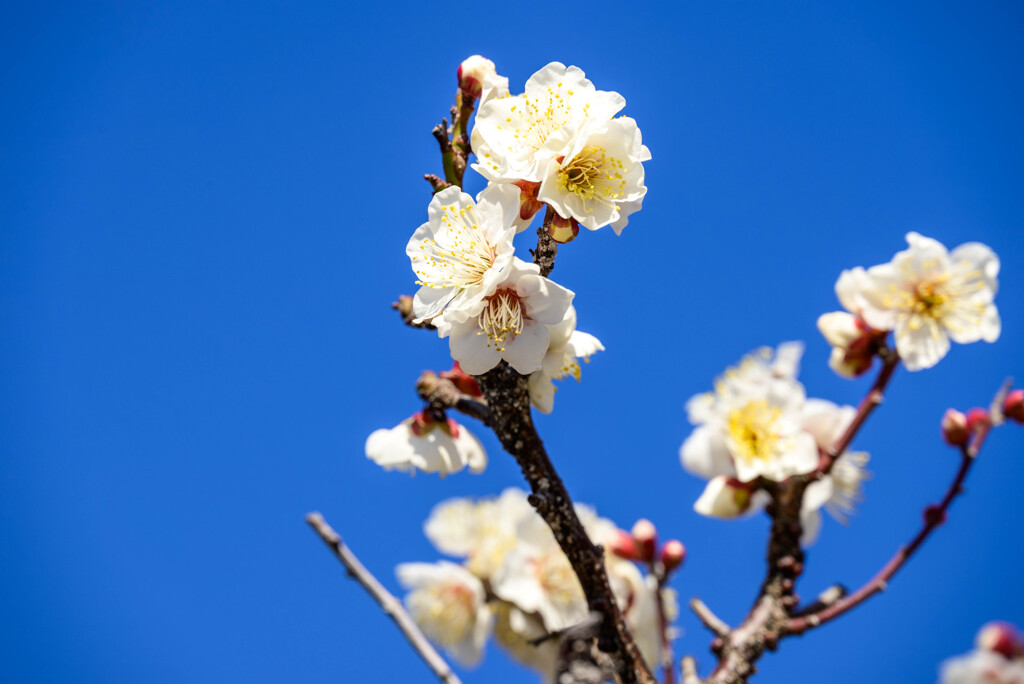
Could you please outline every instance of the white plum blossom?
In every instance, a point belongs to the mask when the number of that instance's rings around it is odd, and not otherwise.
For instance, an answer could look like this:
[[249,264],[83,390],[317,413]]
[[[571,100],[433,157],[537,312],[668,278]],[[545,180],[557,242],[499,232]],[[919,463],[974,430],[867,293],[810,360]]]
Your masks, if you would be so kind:
[[428,207],[428,221],[418,228],[409,241],[406,250],[420,286],[413,300],[414,323],[432,321],[442,337],[447,335],[452,323],[477,315],[484,304],[484,300],[507,275],[514,256],[512,241],[515,231],[513,223],[518,215],[518,187],[493,185],[480,192],[477,201],[454,185],[434,195]]
[[[523,187],[540,186],[534,189],[539,202],[550,204],[563,219],[574,219],[591,230],[611,224],[618,233],[626,223],[628,215],[638,209],[646,191],[642,163],[651,158],[635,122],[629,118],[612,119],[625,104],[624,98],[616,92],[598,91],[579,68],[552,62],[530,77],[523,95],[492,98],[479,109],[471,140],[479,161],[472,167],[494,183],[515,183]],[[524,204],[519,229],[525,228],[539,203]]]
[[[810,472],[818,465],[819,456],[814,437],[803,430],[804,387],[794,379],[803,345],[788,343],[780,346],[778,352],[763,348],[745,357],[738,366],[730,368],[715,381],[715,392],[695,396],[687,404],[689,419],[697,427],[683,444],[680,453],[684,468],[694,474],[711,479],[721,476],[734,479],[741,483],[750,483],[761,477],[779,482],[792,475]],[[721,491],[725,481],[720,480],[714,486]]]
[[639,128],[631,117],[618,117],[588,137],[582,146],[574,145],[572,156],[556,159],[556,164],[549,164],[537,195],[539,200],[548,204],[563,218],[572,218],[591,231],[610,224],[618,235],[628,222],[628,215],[640,209],[646,192],[642,162],[650,160],[650,152],[642,143]]
[[544,357],[541,369],[531,374],[528,383],[531,402],[535,408],[544,413],[550,413],[553,409],[554,395],[557,390],[553,381],[572,376],[579,382],[581,370],[579,360],[589,361],[589,357],[598,351],[603,351],[604,347],[596,337],[575,329],[577,318],[575,308],[570,306],[563,321],[554,326],[549,326],[550,341],[548,350]]
[[467,558],[467,565],[472,572],[482,579],[489,579],[504,563],[506,554],[518,545],[517,530],[520,520],[538,515],[529,504],[523,491],[516,488],[508,488],[497,498],[483,499],[475,502],[467,498],[449,500],[436,505],[425,525],[425,533],[438,550],[449,555]]
[[411,592],[405,597],[405,604],[411,616],[426,636],[444,649],[457,661],[465,665],[475,665],[480,661],[484,647],[493,627],[494,618],[487,604],[485,589],[479,579],[461,566],[445,561],[432,564],[422,563],[408,563],[397,566],[396,573],[401,584]]
[[896,349],[909,371],[931,368],[949,351],[950,339],[960,344],[984,340],[993,343],[999,336],[1001,328],[999,315],[993,302],[997,287],[999,260],[989,247],[980,243],[966,243],[949,252],[939,241],[911,232],[906,237],[909,248],[896,254],[891,262],[866,269],[860,267],[844,271],[836,283],[836,295],[847,310],[860,316],[869,327],[881,331],[894,330]]
[[504,272],[505,276],[475,308],[462,310],[458,315],[449,317],[452,323],[449,342],[452,356],[466,373],[479,375],[491,369],[503,358],[520,374],[527,375],[541,369],[543,360],[549,346],[549,327],[562,321],[574,296],[573,292],[539,275],[539,267],[515,258]]
[[471,472],[480,473],[487,467],[487,454],[478,440],[468,429],[452,420],[439,421],[423,413],[418,413],[393,428],[375,430],[367,439],[365,449],[367,457],[387,470],[407,471],[415,474],[416,470],[444,475],[457,472],[468,466]]
[[964,655],[949,659],[942,664],[940,672],[940,684],[1024,684],[1024,646],[1020,634],[1014,626],[1004,622],[992,622],[982,626],[975,639],[976,650]]

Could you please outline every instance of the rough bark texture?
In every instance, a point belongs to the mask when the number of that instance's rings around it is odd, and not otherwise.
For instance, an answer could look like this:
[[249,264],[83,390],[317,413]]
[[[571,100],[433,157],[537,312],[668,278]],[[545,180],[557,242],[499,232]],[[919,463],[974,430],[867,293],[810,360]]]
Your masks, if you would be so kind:
[[767,555],[767,572],[755,604],[743,622],[725,636],[713,640],[712,649],[718,656],[718,665],[706,681],[710,684],[737,684],[746,682],[756,671],[755,663],[766,650],[774,650],[798,598],[794,592],[795,581],[802,571],[804,558],[800,545],[801,528],[800,519],[800,506],[807,483],[806,478],[793,478],[780,486],[773,494],[773,503],[768,507],[773,519]]
[[606,574],[602,548],[592,543],[577,516],[570,496],[549,458],[532,422],[526,378],[502,361],[497,367],[477,378],[492,412],[491,425],[504,448],[515,457],[531,489],[530,502],[547,523],[578,577],[590,609],[601,614],[604,618],[598,633],[598,645],[601,650],[614,655],[623,665],[618,677],[625,684],[655,684],[656,680],[647,668],[618,608]]

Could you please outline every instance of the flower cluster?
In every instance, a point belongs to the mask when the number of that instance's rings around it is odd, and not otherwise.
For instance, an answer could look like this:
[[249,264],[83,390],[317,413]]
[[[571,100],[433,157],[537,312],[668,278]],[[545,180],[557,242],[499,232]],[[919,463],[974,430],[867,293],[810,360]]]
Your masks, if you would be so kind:
[[[455,184],[441,184],[427,207],[427,221],[414,231],[405,248],[420,287],[408,304],[407,322],[436,329],[440,338],[448,338],[451,355],[464,374],[479,376],[504,362],[529,379],[530,403],[545,414],[553,410],[555,382],[570,376],[580,380],[580,361],[605,348],[597,338],[576,329],[577,319],[573,292],[542,275],[539,266],[516,257],[513,239],[545,205],[550,213],[544,226],[553,240],[565,242],[575,235],[579,224],[593,230],[610,224],[618,234],[630,215],[639,209],[646,191],[642,162],[651,158],[633,119],[613,117],[626,103],[618,93],[597,90],[580,69],[552,62],[528,79],[524,95],[510,95],[507,79],[497,75],[492,61],[473,55],[458,70],[460,117],[471,112],[474,100],[481,101],[471,138],[478,163],[472,164],[490,183],[474,198]],[[475,471],[485,462],[482,450],[469,433],[442,416],[408,420],[391,431],[376,431],[367,442],[367,456],[386,468],[451,473],[468,465]]]
[[[523,490],[509,489],[496,498],[447,500],[436,506],[425,524],[425,533],[440,553],[461,559],[461,566],[445,560],[435,564],[413,563],[397,566],[399,581],[411,591],[406,598],[407,608],[424,633],[461,663],[472,665],[480,660],[486,640],[490,635],[517,660],[546,675],[552,676],[557,652],[556,639],[534,647],[530,640],[579,623],[589,612],[579,581],[543,519],[531,507]],[[608,551],[605,560],[612,589],[646,659],[654,664],[660,656],[661,636],[657,604],[659,597],[657,583],[634,563]],[[577,512],[592,540],[612,548],[623,532],[588,507],[577,504]],[[673,617],[676,612],[674,592],[663,588],[660,597]]]

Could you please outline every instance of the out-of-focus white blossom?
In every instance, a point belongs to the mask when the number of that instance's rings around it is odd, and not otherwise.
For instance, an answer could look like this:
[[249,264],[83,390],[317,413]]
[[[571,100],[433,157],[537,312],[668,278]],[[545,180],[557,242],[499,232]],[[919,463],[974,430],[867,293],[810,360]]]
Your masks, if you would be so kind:
[[456,660],[465,665],[475,665],[480,661],[485,644],[493,626],[494,618],[487,604],[483,584],[470,572],[458,565],[445,561],[432,564],[422,563],[408,563],[397,566],[396,573],[401,584],[411,592],[405,597],[405,604],[411,616],[429,639],[441,646]]
[[479,375],[491,369],[503,358],[518,372],[526,376],[540,369],[550,341],[548,326],[562,322],[575,293],[538,274],[539,266],[513,258],[502,279],[480,303],[479,308],[465,309],[463,315],[447,316],[452,322],[449,341],[452,357],[459,362],[462,369],[472,375]]
[[535,408],[544,413],[550,413],[553,409],[554,394],[557,390],[553,381],[571,376],[580,381],[580,359],[587,363],[590,356],[598,351],[603,351],[604,347],[595,336],[575,330],[577,318],[575,308],[570,306],[563,321],[557,325],[549,327],[549,348],[543,360],[541,370],[531,373],[528,384],[531,402]]
[[796,343],[786,343],[774,354],[766,347],[746,356],[738,366],[730,368],[715,381],[715,392],[695,396],[686,404],[690,421],[698,426],[683,444],[680,453],[683,466],[690,472],[710,479],[725,475],[746,484],[761,477],[778,482],[792,475],[810,472],[818,465],[818,451],[813,436],[803,430],[804,388],[795,378],[802,346]]
[[997,310],[993,302],[997,287],[999,260],[990,248],[980,243],[966,243],[949,252],[939,241],[911,232],[906,237],[909,248],[896,254],[891,262],[866,269],[859,267],[843,272],[836,284],[837,297],[847,310],[858,315],[873,329],[883,331],[894,330],[896,349],[909,371],[933,367],[949,351],[950,339],[961,344],[982,340],[993,342],[999,337],[1001,326]]
[[444,475],[457,472],[468,466],[471,472],[478,473],[483,471],[488,463],[486,453],[478,440],[468,429],[452,420],[436,421],[424,413],[418,413],[393,428],[375,430],[367,439],[365,449],[367,457],[387,470],[409,471],[414,475],[416,470]]
[[507,275],[514,256],[512,241],[515,231],[513,223],[518,213],[518,188],[507,186],[490,186],[479,194],[477,201],[453,185],[434,195],[428,207],[428,220],[415,231],[405,248],[420,287],[413,299],[414,322],[432,321],[442,337],[447,336],[452,324],[478,315],[485,304],[485,299]]
[[1007,623],[993,622],[982,627],[976,638],[976,650],[971,652],[945,661],[940,668],[940,684],[1024,684],[1024,643],[1016,629]]
[[[643,144],[635,121],[627,117],[612,118],[626,103],[618,93],[597,90],[580,69],[553,62],[534,74],[527,82],[524,95],[491,99],[479,109],[471,140],[479,161],[473,167],[493,183],[539,184],[538,201],[550,204],[563,219],[573,218],[591,230],[611,224],[617,233],[626,225],[628,215],[638,209],[646,192],[642,162],[650,159],[650,152]],[[524,206],[525,220],[536,211],[538,205]]]

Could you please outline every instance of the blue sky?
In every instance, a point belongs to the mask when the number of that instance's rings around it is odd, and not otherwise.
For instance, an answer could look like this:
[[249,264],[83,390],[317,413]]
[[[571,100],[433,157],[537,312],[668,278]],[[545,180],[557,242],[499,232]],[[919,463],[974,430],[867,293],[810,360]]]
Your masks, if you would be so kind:
[[[958,464],[936,433],[943,410],[986,403],[1005,375],[1024,376],[1024,244],[1021,7],[1013,3],[594,3],[556,6],[282,3],[94,3],[10,5],[0,28],[0,326],[0,580],[0,662],[7,678],[18,682],[429,681],[425,670],[377,608],[342,572],[301,519],[319,509],[391,588],[395,563],[436,558],[420,529],[432,505],[449,496],[493,494],[522,482],[513,462],[479,429],[492,458],[487,473],[438,479],[383,472],[363,457],[363,441],[372,430],[393,425],[418,409],[413,384],[420,371],[450,364],[445,342],[400,325],[388,304],[415,286],[403,246],[425,216],[430,194],[421,174],[441,171],[430,128],[450,107],[459,61],[482,52],[517,86],[550,60],[579,65],[600,89],[622,92],[651,152],[646,205],[618,239],[609,229],[585,234],[561,251],[553,277],[575,292],[580,325],[606,345],[538,425],[573,495],[625,527],[643,515],[689,547],[689,562],[673,583],[683,600],[698,594],[731,623],[742,619],[761,576],[766,520],[726,523],[700,518],[690,508],[704,483],[682,472],[676,452],[689,431],[682,404],[751,348],[797,338],[808,342],[802,378],[810,395],[855,404],[870,383],[834,377],[814,322],[837,306],[832,286],[842,268],[887,262],[911,229],[953,245],[977,239],[1001,256],[1002,339],[954,349],[933,371],[897,374],[889,397],[855,445],[873,455],[865,503],[847,528],[829,520],[809,559],[801,593],[810,596],[834,581],[860,585],[916,530],[923,505],[939,497]],[[828,627],[791,641],[763,661],[757,682],[931,682],[940,659],[968,650],[976,628],[993,617],[1024,624],[1022,518],[1014,485],[1024,476],[1022,429],[1012,425],[994,434],[950,519],[881,597]],[[468,681],[534,681],[495,648]],[[685,612],[678,647],[709,666],[708,634]]]

